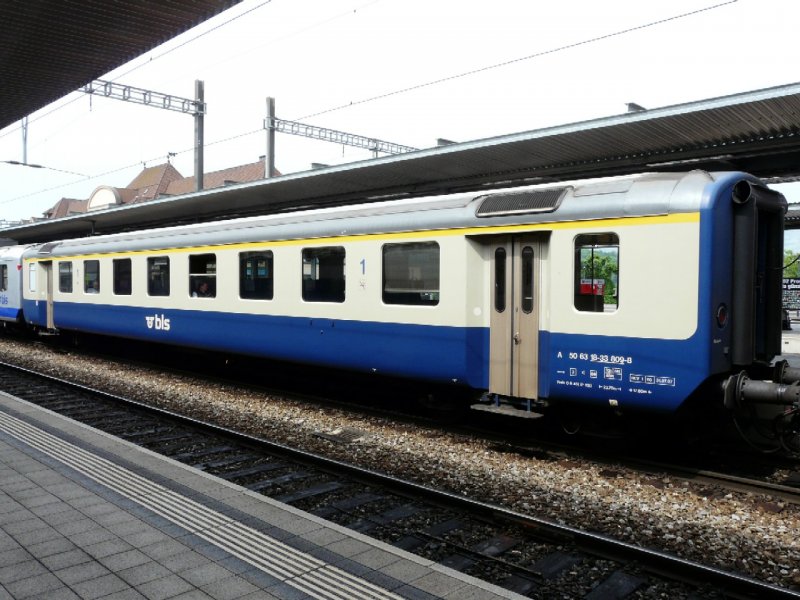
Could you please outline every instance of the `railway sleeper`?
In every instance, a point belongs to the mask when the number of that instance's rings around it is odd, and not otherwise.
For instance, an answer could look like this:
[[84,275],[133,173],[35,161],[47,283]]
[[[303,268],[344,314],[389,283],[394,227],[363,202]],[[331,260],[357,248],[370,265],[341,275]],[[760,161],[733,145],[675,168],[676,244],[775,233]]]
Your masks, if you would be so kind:
[[214,445],[216,446],[211,446],[198,450],[184,452],[169,456],[174,460],[184,462],[187,460],[194,460],[203,457],[235,451],[234,447],[227,445]]
[[115,435],[122,434],[133,429],[134,431],[142,427],[142,421],[140,417],[133,416],[126,419],[121,419],[113,423],[103,425],[103,430],[108,433]]
[[169,442],[182,441],[189,443],[193,440],[197,440],[195,436],[185,431],[179,432],[165,433],[162,435],[158,435],[151,437],[146,437],[138,443],[142,445],[156,445],[166,448]]
[[562,575],[564,572],[580,563],[583,559],[577,555],[558,551],[547,555],[535,562],[530,568],[539,574],[542,578],[547,580],[554,579]]
[[503,588],[521,595],[529,595],[540,587],[539,583],[529,578],[516,574],[512,574],[502,582],[499,585]]
[[606,600],[626,598],[642,586],[646,585],[647,581],[643,578],[629,574],[621,570],[617,570],[585,596],[585,600]]
[[471,556],[456,553],[448,556],[441,560],[441,564],[454,570],[461,572],[465,571],[477,563],[477,559]]
[[361,506],[371,503],[385,500],[386,496],[370,493],[362,493],[337,501],[327,506],[316,509],[311,513],[317,516],[328,519],[340,514],[349,512]]
[[458,519],[450,519],[438,523],[426,529],[422,533],[407,535],[397,540],[392,544],[401,549],[412,551],[430,542],[431,537],[436,538],[451,531],[465,528],[464,523]]
[[472,551],[488,556],[498,556],[506,552],[512,548],[522,543],[522,540],[501,534],[480,542],[472,547]]
[[423,509],[416,505],[412,504],[406,504],[388,510],[378,515],[360,518],[353,522],[347,525],[348,528],[363,533],[370,531],[380,526],[383,526],[417,514]]
[[291,504],[299,501],[317,496],[323,495],[342,488],[344,484],[336,481],[329,481],[307,489],[288,494],[277,496],[273,499],[287,504]]
[[[191,465],[195,468],[205,471],[210,471],[219,469],[223,469],[232,465],[250,462],[258,460],[260,457],[256,455],[248,453],[238,454],[215,460],[197,463]],[[220,474],[218,476],[224,479],[224,475]],[[219,473],[215,472],[216,476]]]
[[[49,410],[60,412],[64,412],[68,410],[77,409],[86,405],[86,400],[72,399],[48,402],[45,398],[37,400],[37,404],[44,405],[46,404]],[[63,398],[63,396],[59,396],[59,398]]]
[[216,475],[227,480],[241,479],[270,472],[287,467],[286,463],[277,461],[279,462],[273,462],[263,463],[229,472],[223,472]]
[[134,444],[136,439],[143,438],[164,432],[173,431],[173,428],[154,424],[149,424],[143,429],[139,429],[125,433],[122,437],[127,441],[132,441]]
[[106,408],[99,408],[87,407],[84,403],[83,407],[59,411],[62,414],[72,419],[80,421],[89,424],[92,422],[103,422],[113,418],[113,416],[109,414],[109,410]]
[[193,436],[187,436],[163,444],[159,444],[158,448],[160,453],[169,456],[172,452],[181,451],[189,452],[192,450],[185,450],[188,448],[195,448],[201,445],[202,441]]
[[268,488],[299,480],[305,479],[311,476],[313,474],[303,471],[296,471],[285,475],[270,479],[263,480],[246,486],[249,490],[259,492]]

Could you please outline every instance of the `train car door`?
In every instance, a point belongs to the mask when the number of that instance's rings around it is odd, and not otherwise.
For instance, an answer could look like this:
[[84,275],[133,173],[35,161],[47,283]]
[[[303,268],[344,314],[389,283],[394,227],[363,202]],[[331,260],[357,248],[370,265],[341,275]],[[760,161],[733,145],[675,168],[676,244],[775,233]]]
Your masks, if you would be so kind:
[[537,237],[526,235],[500,238],[492,242],[492,278],[493,284],[490,326],[490,392],[506,396],[533,399],[538,399],[538,368],[540,255],[543,242]]
[[53,274],[53,266],[51,261],[44,261],[39,263],[43,279],[44,290],[46,295],[46,325],[49,330],[55,329],[54,320],[54,297]]

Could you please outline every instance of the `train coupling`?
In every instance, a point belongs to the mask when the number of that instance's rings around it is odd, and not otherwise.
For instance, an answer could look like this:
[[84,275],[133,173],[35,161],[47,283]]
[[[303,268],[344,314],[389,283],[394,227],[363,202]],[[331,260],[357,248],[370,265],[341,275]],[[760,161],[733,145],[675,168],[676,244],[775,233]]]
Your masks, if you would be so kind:
[[784,406],[788,408],[800,409],[800,378],[787,382],[779,380],[773,381],[765,381],[752,379],[743,371],[736,375],[729,377],[723,385],[724,399],[724,408],[735,411],[747,404],[764,404]]
[[774,381],[753,380],[743,371],[736,375],[729,377],[723,384],[724,406],[731,411],[737,430],[750,445],[760,451],[769,453],[782,450],[794,455],[800,455],[800,384],[799,371],[778,363],[773,374]]

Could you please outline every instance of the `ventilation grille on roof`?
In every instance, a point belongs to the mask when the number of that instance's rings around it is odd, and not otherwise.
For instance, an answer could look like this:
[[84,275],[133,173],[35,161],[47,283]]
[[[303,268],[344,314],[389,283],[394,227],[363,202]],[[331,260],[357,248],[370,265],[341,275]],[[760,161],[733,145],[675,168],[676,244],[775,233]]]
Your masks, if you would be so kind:
[[480,217],[496,216],[540,212],[551,212],[557,209],[569,187],[538,190],[492,194],[484,196],[476,214]]
[[44,254],[51,254],[54,248],[58,246],[61,242],[51,242],[43,244],[39,249],[37,253],[41,255]]

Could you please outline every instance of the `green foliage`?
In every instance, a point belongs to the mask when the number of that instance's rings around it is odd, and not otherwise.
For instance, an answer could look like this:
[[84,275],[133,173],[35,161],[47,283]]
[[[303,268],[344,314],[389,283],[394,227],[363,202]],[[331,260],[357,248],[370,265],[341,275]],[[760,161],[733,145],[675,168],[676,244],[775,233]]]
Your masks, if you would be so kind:
[[785,249],[784,254],[784,265],[783,278],[800,278],[800,258],[799,260],[800,255],[795,253],[788,249]]
[[586,279],[601,280],[605,281],[604,294],[604,302],[607,304],[617,304],[618,262],[618,249],[595,249],[587,248],[582,251],[581,262],[582,277]]

